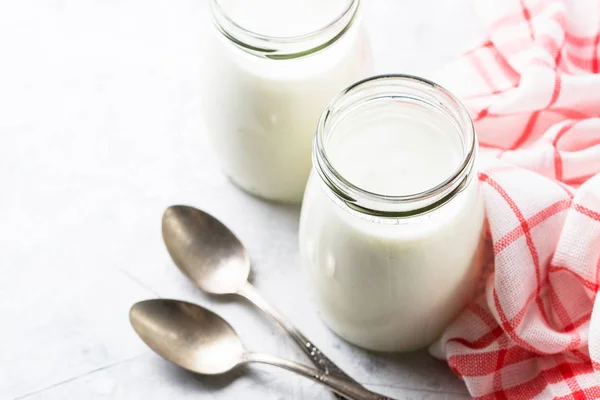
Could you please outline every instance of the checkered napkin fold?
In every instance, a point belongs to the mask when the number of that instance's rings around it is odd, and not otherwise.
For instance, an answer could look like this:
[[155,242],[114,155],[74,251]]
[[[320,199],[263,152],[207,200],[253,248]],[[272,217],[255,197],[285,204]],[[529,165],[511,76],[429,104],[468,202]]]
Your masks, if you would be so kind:
[[483,278],[481,291],[477,298],[445,331],[441,339],[430,348],[432,355],[445,359],[456,374],[464,380],[472,396],[478,399],[575,399],[600,398],[600,299],[595,302],[599,287],[600,241],[600,1],[531,0],[474,0],[473,4],[488,31],[484,42],[444,69],[438,81],[459,96],[471,112],[480,141],[480,185],[485,200],[489,227],[489,247],[494,259]]

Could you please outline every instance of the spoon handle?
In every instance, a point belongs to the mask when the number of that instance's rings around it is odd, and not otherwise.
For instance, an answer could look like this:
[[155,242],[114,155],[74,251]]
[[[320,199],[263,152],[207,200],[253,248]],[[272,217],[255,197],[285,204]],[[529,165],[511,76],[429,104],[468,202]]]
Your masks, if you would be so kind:
[[322,384],[328,387],[336,393],[350,400],[394,400],[384,396],[370,391],[359,384],[342,379],[326,374],[322,371],[304,366],[304,365],[264,354],[250,353],[246,353],[243,357],[243,361],[249,363],[261,363],[276,366],[294,372],[300,375]]
[[290,322],[269,304],[264,299],[248,281],[237,293],[240,294],[258,307],[290,335],[297,344],[310,359],[316,367],[325,373],[325,375],[331,375],[354,383],[358,386],[358,383],[339,368],[329,359]]

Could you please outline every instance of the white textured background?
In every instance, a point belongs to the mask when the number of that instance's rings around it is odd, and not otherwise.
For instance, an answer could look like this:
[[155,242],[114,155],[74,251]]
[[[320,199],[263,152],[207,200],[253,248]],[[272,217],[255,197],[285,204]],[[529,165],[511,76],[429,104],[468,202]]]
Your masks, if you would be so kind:
[[[371,388],[400,399],[457,399],[467,397],[463,384],[444,365],[423,352],[405,355],[373,355],[352,347],[332,335],[319,320],[297,255],[298,208],[263,203],[237,190],[222,175],[206,140],[199,107],[201,97],[200,76],[204,60],[200,45],[206,16],[204,0],[0,0],[0,399],[245,399],[330,399],[329,393],[311,383],[269,367],[253,367],[219,378],[201,378],[179,370],[151,353],[128,326],[128,308],[136,301],[157,296],[181,298],[198,302],[224,315],[240,333],[249,348],[304,361],[302,354],[256,311],[243,303],[205,297],[181,276],[173,266],[160,238],[160,217],[165,207],[176,202],[205,208],[231,226],[250,249],[256,285],[345,371]],[[364,0],[366,21],[373,42],[377,72],[403,72],[427,76],[475,42],[481,30],[465,0]]]

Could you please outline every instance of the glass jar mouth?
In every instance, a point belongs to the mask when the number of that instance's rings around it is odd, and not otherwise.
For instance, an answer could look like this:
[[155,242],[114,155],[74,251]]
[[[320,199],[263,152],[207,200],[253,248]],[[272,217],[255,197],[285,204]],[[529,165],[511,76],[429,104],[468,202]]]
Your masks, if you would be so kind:
[[[313,165],[322,180],[335,197],[352,210],[372,216],[398,218],[420,215],[434,210],[445,204],[466,188],[474,175],[476,154],[478,147],[474,126],[466,108],[457,98],[444,88],[429,80],[415,76],[400,74],[391,74],[371,77],[355,83],[336,96],[325,109],[321,116],[313,143]],[[360,187],[347,180],[332,164],[327,154],[327,141],[335,124],[359,105],[375,99],[388,99],[393,100],[399,98],[417,102],[447,117],[460,135],[463,152],[459,166],[442,182],[426,190],[406,195],[390,195],[371,192]]]
[[335,17],[325,26],[304,34],[286,37],[269,36],[248,29],[237,23],[229,16],[221,5],[219,0],[211,0],[211,7],[214,24],[223,35],[234,44],[251,54],[269,59],[289,59],[303,57],[317,52],[329,46],[338,40],[349,29],[356,17],[361,0],[348,0],[348,4],[340,14]]

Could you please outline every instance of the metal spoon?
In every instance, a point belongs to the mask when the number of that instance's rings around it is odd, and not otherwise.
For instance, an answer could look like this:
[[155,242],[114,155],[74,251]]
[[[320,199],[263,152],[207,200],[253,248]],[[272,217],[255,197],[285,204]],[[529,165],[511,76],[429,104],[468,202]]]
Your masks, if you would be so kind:
[[205,292],[216,294],[237,294],[243,296],[259,308],[288,333],[316,366],[325,373],[358,384],[331,361],[310,341],[285,318],[265,301],[248,281],[250,262],[247,251],[237,237],[221,222],[207,213],[189,206],[175,205],[165,210],[162,221],[162,233],[167,249],[178,268],[192,281]]
[[349,399],[358,400],[384,400],[388,398],[369,391],[359,385],[327,375],[320,371],[299,364],[263,354],[251,353],[245,350],[237,334],[226,321],[214,313],[197,305],[177,300],[154,299],[137,303],[130,309],[130,319],[132,326],[145,343],[163,358],[190,371],[207,375],[223,374],[246,363],[263,363],[289,370],[327,386],[335,392]]

